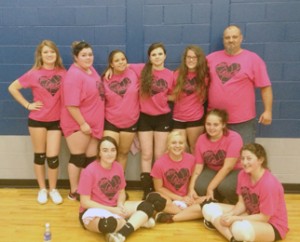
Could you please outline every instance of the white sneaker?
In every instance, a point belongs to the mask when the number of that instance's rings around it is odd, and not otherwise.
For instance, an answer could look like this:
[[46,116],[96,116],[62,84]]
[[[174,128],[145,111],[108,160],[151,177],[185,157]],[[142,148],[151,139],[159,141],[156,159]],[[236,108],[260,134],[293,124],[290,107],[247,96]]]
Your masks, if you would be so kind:
[[64,201],[63,200],[58,190],[56,189],[52,189],[49,193],[49,195],[54,204],[60,204]]
[[39,204],[43,204],[47,203],[48,199],[48,197],[47,190],[44,188],[39,190],[37,200]]
[[122,235],[120,233],[114,232],[116,233],[110,233],[106,234],[106,242],[124,242],[126,238]]
[[150,217],[146,223],[142,225],[142,227],[147,228],[153,228],[154,227],[156,223],[155,224],[155,219],[151,217],[151,219]]

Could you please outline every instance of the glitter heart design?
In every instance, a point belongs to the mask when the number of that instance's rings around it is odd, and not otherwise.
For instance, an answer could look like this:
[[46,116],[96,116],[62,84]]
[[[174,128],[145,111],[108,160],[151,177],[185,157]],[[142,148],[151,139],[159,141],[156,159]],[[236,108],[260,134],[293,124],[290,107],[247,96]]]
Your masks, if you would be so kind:
[[45,88],[53,97],[56,94],[60,87],[61,83],[61,81],[62,77],[59,75],[55,75],[51,77],[50,78],[46,76],[42,76],[39,78],[39,82],[42,87]]
[[127,90],[131,83],[131,80],[129,78],[125,78],[120,82],[116,81],[112,81],[109,85],[110,90],[111,90],[122,97],[124,96]]
[[227,63],[223,62],[216,66],[216,71],[218,76],[221,80],[223,84],[224,84],[239,72],[241,68],[239,63],[232,63],[231,65],[227,65]]
[[190,174],[188,169],[184,168],[183,168],[178,171],[178,173],[175,169],[171,169],[165,172],[165,174],[164,174],[169,183],[177,190],[178,190],[185,184],[189,181]]

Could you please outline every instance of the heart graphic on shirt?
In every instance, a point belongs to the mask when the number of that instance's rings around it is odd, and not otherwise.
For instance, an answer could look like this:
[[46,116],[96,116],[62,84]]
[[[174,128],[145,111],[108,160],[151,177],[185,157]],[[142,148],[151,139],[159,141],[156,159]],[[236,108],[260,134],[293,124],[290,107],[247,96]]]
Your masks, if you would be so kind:
[[163,79],[157,79],[159,80],[154,80],[152,83],[151,92],[151,96],[153,96],[157,94],[165,91],[168,87],[168,86],[167,82]]
[[183,168],[178,171],[178,173],[175,169],[171,169],[165,172],[165,174],[164,174],[168,182],[177,190],[178,190],[189,181],[190,173],[189,175],[189,171],[187,168]]
[[96,83],[96,85],[99,95],[100,96],[102,101],[104,101],[105,97],[105,91],[103,83],[101,80],[98,80]]
[[195,77],[191,79],[187,79],[184,84],[183,91],[187,96],[188,96],[194,93],[195,91],[196,83],[196,79]]
[[244,202],[246,206],[247,212],[250,214],[257,214],[260,212],[259,205],[260,207],[259,199],[258,195],[255,193],[251,193],[250,189],[247,187],[241,187],[241,194],[243,198]]
[[42,76],[39,78],[39,82],[42,87],[45,88],[53,97],[56,94],[60,87],[62,77],[59,75],[55,75],[51,77],[50,78],[46,76]]
[[209,164],[215,166],[223,166],[224,160],[226,156],[226,152],[223,150],[218,150],[217,153],[212,152],[214,151],[209,150],[207,151],[205,151],[203,155],[203,159],[205,164]]
[[221,63],[219,63],[216,67],[216,71],[218,76],[221,80],[223,84],[224,84],[240,71],[241,67],[240,68],[240,64],[236,63],[232,63],[231,65],[227,65],[227,63],[223,62]]
[[103,193],[107,196],[110,201],[120,189],[121,182],[121,178],[119,176],[115,175],[115,177],[114,175],[110,181],[108,178],[103,178],[98,182],[98,186]]
[[111,90],[122,97],[123,97],[126,92],[128,88],[131,83],[131,81],[128,77],[124,78],[121,82],[116,81],[112,81],[109,85],[110,90]]

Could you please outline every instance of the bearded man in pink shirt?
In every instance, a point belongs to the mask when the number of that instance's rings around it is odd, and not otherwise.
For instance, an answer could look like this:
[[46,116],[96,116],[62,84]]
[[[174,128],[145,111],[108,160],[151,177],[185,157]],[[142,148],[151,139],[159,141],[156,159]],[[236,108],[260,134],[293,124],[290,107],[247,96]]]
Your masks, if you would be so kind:
[[208,109],[218,108],[219,109],[225,109],[229,115],[229,128],[238,132],[242,136],[244,144],[254,142],[255,138],[256,127],[255,88],[260,88],[264,111],[258,118],[258,122],[265,125],[270,125],[272,121],[272,109],[273,97],[271,84],[264,61],[255,53],[241,48],[241,44],[243,40],[243,36],[239,27],[234,25],[231,25],[224,29],[223,38],[224,50],[213,52],[207,56],[208,63],[210,70],[210,77],[211,81],[208,96]]

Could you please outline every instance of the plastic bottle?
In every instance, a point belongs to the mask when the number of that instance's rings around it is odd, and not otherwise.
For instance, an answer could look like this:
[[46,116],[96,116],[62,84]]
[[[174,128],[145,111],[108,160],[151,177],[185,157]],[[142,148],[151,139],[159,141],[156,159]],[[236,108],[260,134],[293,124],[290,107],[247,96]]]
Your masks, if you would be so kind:
[[51,233],[50,224],[48,223],[46,223],[45,226],[44,238],[44,242],[51,242],[51,236],[52,238]]

